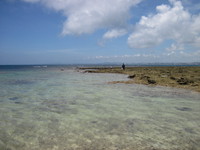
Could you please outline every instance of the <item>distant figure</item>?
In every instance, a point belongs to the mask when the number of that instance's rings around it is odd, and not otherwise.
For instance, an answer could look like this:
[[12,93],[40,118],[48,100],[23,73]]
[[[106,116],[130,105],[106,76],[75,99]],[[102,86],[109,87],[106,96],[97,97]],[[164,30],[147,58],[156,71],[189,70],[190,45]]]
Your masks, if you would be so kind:
[[125,70],[125,64],[123,62],[122,66],[122,69]]

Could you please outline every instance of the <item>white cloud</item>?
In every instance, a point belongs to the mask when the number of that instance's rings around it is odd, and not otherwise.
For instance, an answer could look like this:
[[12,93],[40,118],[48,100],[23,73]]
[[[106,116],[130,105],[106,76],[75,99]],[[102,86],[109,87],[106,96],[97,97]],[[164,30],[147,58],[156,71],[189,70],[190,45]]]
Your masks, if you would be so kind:
[[190,45],[200,47],[200,15],[196,15],[196,16],[191,14],[186,10],[183,7],[182,3],[179,1],[173,0],[169,0],[172,6],[168,5],[161,5],[156,7],[157,13],[158,14],[146,16],[142,16],[140,20],[136,26],[134,32],[129,36],[128,40],[128,44],[133,48],[146,48],[153,47],[159,44],[166,40],[172,40],[176,42],[172,44],[171,49],[183,49],[183,47],[178,46],[181,45]]
[[103,38],[106,39],[116,38],[124,35],[128,32],[127,31],[126,29],[114,29],[110,30],[103,35]]
[[[108,31],[103,35],[103,39],[98,43],[103,46],[106,39],[116,38],[124,35],[130,32],[130,27],[134,24],[130,24],[129,20],[132,15],[130,11],[131,8],[139,3],[144,0],[21,0],[21,1],[33,3],[39,3],[52,10],[62,13],[66,18],[63,24],[63,29],[61,33],[62,35],[66,35],[73,34],[71,35],[89,34],[99,29],[105,29]],[[130,47],[135,48],[148,48],[156,46],[160,44],[166,40],[175,41],[170,45],[172,46],[164,49],[172,51],[179,50],[184,50],[184,45],[190,45],[200,47],[200,14],[193,15],[184,8],[181,1],[175,0],[169,0],[169,5],[163,4],[156,7],[157,13],[146,16],[142,16],[139,22],[135,25],[133,33],[131,33],[128,39],[128,43]]]
[[173,44],[172,43],[171,47],[165,49],[169,51],[183,50],[184,50],[184,46],[183,45]]
[[172,52],[162,54],[161,57],[163,61],[176,62],[199,62],[200,60],[200,51],[191,52],[187,53],[189,52],[179,51],[170,51]]
[[[56,11],[62,12],[65,17],[66,15],[66,20],[63,25],[62,35],[75,34],[79,34],[77,35],[91,33],[99,29],[107,29],[122,28],[126,26],[127,22],[130,17],[130,8],[135,5],[136,5],[143,0],[23,0],[21,1],[30,2],[39,2],[45,6]],[[120,35],[118,32],[118,36]],[[114,37],[117,35],[113,36]]]
[[103,56],[99,56],[89,57],[88,59],[92,61],[101,62],[116,62],[133,63],[145,63],[143,62],[152,63],[160,62],[163,63],[179,63],[184,62],[188,63],[195,62],[199,62],[200,60],[200,51],[193,52],[187,53],[189,52],[179,51],[167,51],[167,53],[155,54],[148,53],[146,54],[139,54],[141,53],[130,55],[129,54],[123,55]]
[[98,56],[92,57],[89,59],[94,59],[108,61],[112,61],[127,62],[136,62],[141,59],[142,60],[146,59],[153,60],[160,57],[159,55],[149,54],[136,54],[132,55],[124,54],[126,55],[122,55],[106,56]]

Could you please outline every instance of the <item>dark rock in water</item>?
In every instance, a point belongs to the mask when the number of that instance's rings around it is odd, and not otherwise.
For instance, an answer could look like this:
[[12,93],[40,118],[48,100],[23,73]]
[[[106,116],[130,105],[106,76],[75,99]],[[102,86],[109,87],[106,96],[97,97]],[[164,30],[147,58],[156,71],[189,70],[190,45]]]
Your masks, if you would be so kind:
[[17,104],[22,104],[22,102],[16,101],[16,102],[13,103]]
[[19,97],[12,97],[10,98],[8,99],[10,100],[14,100],[12,101],[19,99]]
[[195,131],[191,128],[185,128],[184,130],[189,133],[194,134],[195,134]]
[[97,121],[91,121],[91,123],[95,124],[99,122]]
[[130,120],[126,120],[126,124],[129,126],[134,126],[135,122],[135,120],[133,119],[128,119]]
[[191,111],[193,109],[186,107],[174,107],[178,110],[183,111]]
[[86,70],[85,73],[95,73],[94,70]]
[[156,81],[151,79],[147,79],[148,83],[151,84],[155,84],[156,82]]
[[135,75],[130,75],[127,77],[131,79],[135,78],[136,75],[134,74]]

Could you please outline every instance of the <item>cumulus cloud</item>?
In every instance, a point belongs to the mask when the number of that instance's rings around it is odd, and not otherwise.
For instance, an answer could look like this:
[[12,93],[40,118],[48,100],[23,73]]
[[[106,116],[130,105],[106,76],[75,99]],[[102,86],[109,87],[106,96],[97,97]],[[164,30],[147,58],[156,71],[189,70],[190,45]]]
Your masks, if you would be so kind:
[[[77,35],[91,33],[99,29],[109,29],[111,30],[115,28],[121,28],[125,26],[126,26],[127,22],[130,17],[130,8],[142,1],[143,0],[22,0],[22,1],[35,3],[33,2],[39,2],[45,6],[56,11],[62,12],[63,15],[66,16],[66,20],[63,25],[62,35],[75,34],[79,34]],[[109,38],[118,36],[123,35],[121,31],[119,32],[113,30],[108,33],[104,36]]]
[[126,29],[114,29],[110,30],[103,35],[103,38],[106,39],[116,38],[124,35],[128,32],[127,31]]
[[151,14],[147,16],[142,16],[139,22],[135,25],[130,23],[129,20],[133,14],[131,14],[131,8],[139,3],[144,0],[20,0],[22,1],[32,3],[39,3],[46,7],[55,11],[60,12],[66,17],[66,19],[63,24],[62,35],[74,35],[89,34],[94,32],[99,29],[107,30],[103,36],[103,40],[115,38],[122,36],[129,33],[130,29],[129,27],[134,25],[133,32],[129,35],[128,39],[128,43],[130,47],[135,48],[148,48],[156,46],[167,40],[173,41],[170,47],[166,48],[166,50],[174,51],[175,50],[183,50],[185,45],[190,45],[200,47],[200,14],[193,15],[187,10],[183,6],[181,1],[177,0],[168,0],[170,4],[169,5],[163,4],[156,7],[156,14]]
[[128,44],[133,48],[148,48],[153,47],[161,43],[166,40],[171,40],[175,42],[170,46],[172,47],[167,50],[183,49],[184,44],[185,45],[190,45],[200,47],[200,15],[194,15],[190,14],[187,10],[185,10],[181,2],[176,0],[169,0],[169,1],[171,5],[160,5],[156,7],[157,14],[146,16],[142,16],[140,20],[137,24],[133,32],[129,37],[128,40]]

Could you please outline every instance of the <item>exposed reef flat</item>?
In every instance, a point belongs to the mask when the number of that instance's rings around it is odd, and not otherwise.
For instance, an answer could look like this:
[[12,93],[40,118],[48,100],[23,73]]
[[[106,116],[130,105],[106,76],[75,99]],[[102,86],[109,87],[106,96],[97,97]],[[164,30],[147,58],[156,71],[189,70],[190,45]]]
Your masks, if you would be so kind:
[[125,70],[123,70],[119,67],[89,67],[78,68],[85,71],[83,72],[94,73],[115,73],[126,74],[130,80],[126,81],[119,81],[109,82],[112,83],[121,83],[130,84],[134,83],[141,84],[151,85],[155,86],[156,85],[172,87],[189,89],[192,90],[200,92],[200,67],[198,66],[163,66],[161,67],[128,67],[127,66]]

